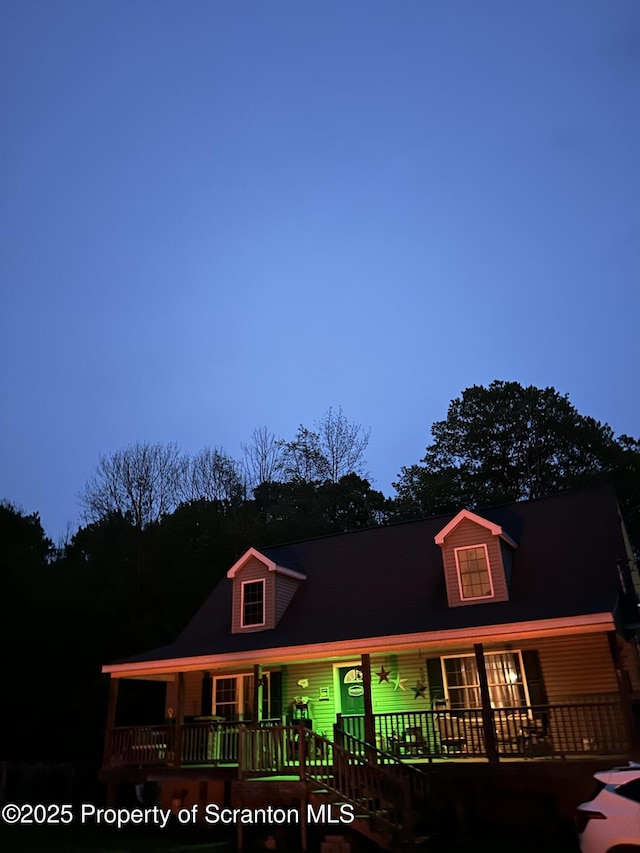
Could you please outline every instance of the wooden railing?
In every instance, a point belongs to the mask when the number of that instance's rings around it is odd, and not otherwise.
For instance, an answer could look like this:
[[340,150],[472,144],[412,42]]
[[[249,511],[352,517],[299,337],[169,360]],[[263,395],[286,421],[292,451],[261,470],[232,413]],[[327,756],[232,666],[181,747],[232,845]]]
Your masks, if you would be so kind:
[[310,766],[327,768],[333,761],[332,742],[318,736],[315,740],[310,740],[305,736],[310,731],[304,726],[272,726],[260,728],[250,728],[242,725],[239,732],[239,753],[238,762],[242,776],[293,773],[297,774],[301,758]]
[[[341,743],[332,742],[310,730],[303,730],[302,735],[303,747],[299,762],[301,778],[339,796],[341,802],[353,804],[357,816],[367,815],[373,822],[376,830],[389,832],[401,840],[408,840],[412,833],[414,821],[410,786],[406,775],[393,773],[381,762],[377,762],[376,749],[361,741],[355,744],[353,739],[345,733]],[[324,753],[331,756],[328,768],[307,757]]]
[[351,754],[364,758],[369,762],[373,761],[379,765],[385,765],[388,771],[402,779],[404,784],[408,787],[412,803],[424,810],[429,808],[431,800],[431,794],[428,775],[403,761],[395,755],[376,748],[372,753],[370,746],[364,740],[357,738],[340,729],[337,723],[334,727],[334,742],[345,749]]
[[[105,767],[161,765],[238,765],[241,747],[253,772],[277,772],[298,762],[299,726],[281,726],[279,720],[263,720],[258,728],[244,722],[187,721],[181,727],[180,756],[176,755],[176,723],[112,729]],[[596,755],[625,756],[630,748],[620,702],[603,701],[492,709],[493,729],[498,758],[563,758]],[[488,753],[482,715],[478,709],[426,710],[375,714],[375,748],[380,751],[379,762],[392,766],[399,761],[429,760],[454,757],[488,759]],[[338,715],[337,727],[349,738],[342,745],[357,758],[364,759],[364,716]],[[305,758],[311,765],[322,766],[332,762],[330,740],[311,740]]]
[[112,767],[144,765],[164,765],[172,763],[174,759],[175,727],[171,725],[116,727],[111,733],[108,764]]
[[[238,734],[241,723],[235,722],[200,720],[185,722],[181,728],[181,745],[179,758],[175,755],[176,733],[176,723],[145,726],[115,727],[111,733],[107,764],[111,767],[128,766],[173,765],[181,766],[196,765],[238,765]],[[279,724],[281,720],[264,720],[260,722],[264,728]]]
[[[494,738],[499,757],[549,757],[560,758],[590,755],[624,755],[630,750],[620,703],[612,700],[492,709]],[[481,711],[477,709],[426,710],[374,714],[376,747],[386,753],[406,759],[426,758],[430,760],[451,756],[487,758],[485,731]],[[358,740],[364,739],[364,719],[362,715],[338,716],[338,726]]]

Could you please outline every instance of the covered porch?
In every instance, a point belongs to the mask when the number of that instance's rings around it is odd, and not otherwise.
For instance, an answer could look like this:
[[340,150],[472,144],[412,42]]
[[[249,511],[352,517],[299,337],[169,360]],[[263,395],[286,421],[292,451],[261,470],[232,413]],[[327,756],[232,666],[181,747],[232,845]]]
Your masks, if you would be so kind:
[[[301,730],[312,732],[324,746],[320,753],[304,757],[330,765],[332,758],[326,744],[348,744],[353,751],[373,747],[377,763],[432,764],[438,762],[497,763],[517,760],[542,762],[602,757],[625,760],[635,754],[636,741],[630,684],[625,672],[625,654],[632,652],[615,633],[555,626],[533,638],[493,637],[491,643],[462,644],[458,636],[428,646],[421,637],[419,646],[379,649],[371,653],[343,647],[338,649],[276,650],[261,663],[215,660],[163,661],[146,669],[119,667],[112,677],[103,767],[105,771],[129,768],[235,768],[250,771],[245,757],[257,754],[252,744],[260,743],[267,767],[295,767],[300,761]],[[120,725],[116,713],[119,681],[132,678],[166,682],[165,712],[148,725]]]

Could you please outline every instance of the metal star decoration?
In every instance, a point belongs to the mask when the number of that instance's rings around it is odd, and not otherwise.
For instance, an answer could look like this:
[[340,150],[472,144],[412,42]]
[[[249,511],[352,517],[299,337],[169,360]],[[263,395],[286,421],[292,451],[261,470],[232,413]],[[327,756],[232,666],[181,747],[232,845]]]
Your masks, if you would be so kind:
[[414,692],[414,700],[418,698],[418,697],[425,698],[425,691],[427,685],[422,682],[418,680],[416,684],[412,689]]
[[399,671],[395,678],[390,681],[394,684],[394,692],[400,689],[404,691],[405,689],[406,678],[401,678]]
[[389,678],[390,672],[385,670],[384,666],[382,666],[380,671],[375,672],[379,679],[379,685],[383,682],[389,683]]

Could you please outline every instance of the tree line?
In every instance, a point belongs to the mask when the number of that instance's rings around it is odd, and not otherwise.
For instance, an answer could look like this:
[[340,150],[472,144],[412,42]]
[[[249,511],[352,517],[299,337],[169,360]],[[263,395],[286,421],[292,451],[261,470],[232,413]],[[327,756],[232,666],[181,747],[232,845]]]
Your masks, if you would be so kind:
[[335,410],[331,407],[311,429],[301,425],[292,440],[279,439],[265,425],[254,429],[248,442],[241,445],[243,457],[236,461],[220,448],[205,448],[192,455],[181,453],[176,443],[162,444],[137,443],[100,459],[94,475],[80,491],[79,500],[85,521],[97,522],[115,512],[128,517],[138,530],[175,511],[182,504],[203,500],[228,507],[255,496],[256,491],[265,483],[291,483],[336,484],[347,475],[367,476],[364,470],[364,455],[371,433],[348,421],[341,408]]
[[100,755],[106,704],[101,664],[172,641],[239,555],[250,548],[509,501],[538,497],[607,480],[614,482],[634,547],[640,546],[640,441],[626,435],[616,436],[610,427],[578,412],[567,397],[550,388],[523,387],[519,383],[496,381],[486,387],[473,385],[450,403],[446,418],[431,425],[431,439],[421,460],[400,469],[391,499],[374,489],[366,471],[365,455],[371,433],[348,420],[341,409],[330,409],[311,427],[300,426],[292,440],[278,439],[266,426],[255,429],[237,461],[219,448],[206,448],[189,457],[173,445],[138,443],[102,458],[78,496],[84,515],[83,525],[58,549],[46,536],[37,513],[27,514],[8,503],[0,504],[0,568],[5,595],[0,598],[1,662],[6,681],[19,703],[4,702],[0,714],[0,758],[83,758]]

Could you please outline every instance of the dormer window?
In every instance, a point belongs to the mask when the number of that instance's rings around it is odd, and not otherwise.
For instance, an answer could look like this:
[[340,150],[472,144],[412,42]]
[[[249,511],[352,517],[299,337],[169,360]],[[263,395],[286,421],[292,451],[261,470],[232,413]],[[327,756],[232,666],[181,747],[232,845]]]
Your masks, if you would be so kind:
[[231,633],[265,631],[275,628],[301,583],[307,579],[305,575],[288,567],[283,566],[254,548],[249,548],[227,572],[227,576],[232,582]]
[[484,603],[508,601],[512,566],[512,556],[517,544],[501,526],[465,509],[459,512],[434,538],[435,543],[441,548],[448,603],[450,607],[480,605]]
[[489,559],[486,543],[478,546],[458,548],[454,549],[460,594],[461,600],[474,600],[493,597],[494,593],[492,578],[489,568]]
[[241,627],[259,627],[265,624],[265,580],[262,579],[254,581],[247,581],[242,583],[242,599],[241,608],[242,616]]

